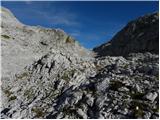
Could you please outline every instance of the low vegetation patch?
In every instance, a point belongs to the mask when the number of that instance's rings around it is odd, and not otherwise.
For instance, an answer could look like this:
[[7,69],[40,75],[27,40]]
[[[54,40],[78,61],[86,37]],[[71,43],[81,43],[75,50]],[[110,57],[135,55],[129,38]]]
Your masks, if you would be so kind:
[[131,99],[135,99],[142,100],[144,95],[146,94],[144,93],[136,92],[134,93],[130,93],[130,96],[133,98]]
[[95,66],[97,70],[101,70],[103,66],[96,64],[95,65]]
[[8,97],[12,94],[13,94],[9,89],[5,89],[7,90],[4,90],[4,92],[7,96]]
[[36,118],[40,118],[44,116],[45,114],[42,108],[33,108],[30,110],[36,114],[35,116]]
[[75,40],[69,36],[66,38],[66,43],[75,43]]
[[111,81],[110,88],[112,90],[117,91],[119,87],[120,88],[125,85],[121,82],[119,81]]
[[72,116],[73,114],[73,116],[77,114],[77,110],[73,108],[69,107],[67,107],[65,106],[62,111],[65,115],[65,116],[69,115],[67,116]]
[[4,38],[9,39],[10,37],[11,36],[5,35],[0,35]]
[[144,110],[147,106],[143,103],[136,100],[133,100],[131,103],[131,107],[133,114],[133,118],[143,118],[144,114],[143,110],[144,112]]
[[9,99],[9,101],[11,101],[17,99],[17,97],[15,96],[11,96]]
[[68,70],[64,72],[61,78],[66,81],[69,82],[70,78],[73,77],[74,74],[76,70],[72,69],[73,70]]
[[32,89],[28,89],[30,90],[26,90],[24,93],[24,96],[28,97],[26,98],[28,99],[32,99],[34,97],[33,90]]
[[23,72],[22,74],[18,75],[16,75],[16,77],[19,81],[20,80],[29,76],[29,73],[27,72]]

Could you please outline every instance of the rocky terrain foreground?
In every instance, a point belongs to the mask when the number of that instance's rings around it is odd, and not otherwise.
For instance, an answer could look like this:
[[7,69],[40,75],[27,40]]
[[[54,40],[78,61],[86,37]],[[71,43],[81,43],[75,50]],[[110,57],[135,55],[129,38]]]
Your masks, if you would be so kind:
[[144,119],[152,118],[159,119],[159,45],[159,32],[158,25],[159,17],[157,13],[143,16],[131,22],[123,29],[109,42],[90,51],[81,46],[76,40],[61,30],[44,28],[35,26],[28,26],[19,22],[10,11],[5,8],[2,8],[1,13],[2,17],[1,26],[2,31],[1,36],[2,60],[1,96],[1,118],[45,118],[49,119],[64,118],[100,119],[117,118],[146,118]]

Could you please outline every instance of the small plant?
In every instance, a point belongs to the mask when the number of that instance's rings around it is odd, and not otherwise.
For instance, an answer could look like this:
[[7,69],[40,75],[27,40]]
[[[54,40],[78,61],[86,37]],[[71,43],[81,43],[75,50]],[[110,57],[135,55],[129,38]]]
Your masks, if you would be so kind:
[[34,97],[33,90],[31,88],[30,90],[26,90],[24,93],[24,96],[28,97],[26,98],[28,99],[32,99]]
[[42,108],[33,108],[30,110],[36,114],[35,116],[36,118],[40,118],[44,116],[46,114],[44,113]]
[[63,107],[62,112],[66,115],[71,116],[75,114],[76,114],[76,109],[70,107],[64,106],[64,109]]
[[67,72],[65,72],[61,78],[64,80],[69,81],[70,78],[69,77]]
[[101,70],[102,68],[102,66],[97,64],[95,64],[95,66],[97,70]]
[[151,110],[154,112],[159,112],[159,106],[158,106],[154,109]]
[[156,80],[160,81],[159,80],[159,75],[158,74],[155,76]]
[[23,73],[19,75],[16,75],[17,80],[18,79],[22,79],[29,76],[30,75],[26,72]]
[[125,85],[121,82],[119,81],[111,81],[110,88],[112,90],[117,91],[119,87],[120,88]]
[[69,82],[71,76],[72,78],[75,72],[75,70],[73,69],[71,70],[65,71],[61,78],[64,80],[67,80],[65,81]]
[[144,114],[142,109],[140,109],[137,107],[139,106],[135,107],[139,109],[136,109],[134,111],[134,117],[137,118],[142,118]]
[[133,117],[136,118],[143,118],[144,113],[143,110],[146,106],[147,107],[145,104],[138,101],[135,101],[135,100],[131,102],[131,106],[132,104],[131,108],[133,113]]
[[5,89],[7,90],[4,90],[4,92],[7,96],[8,97],[12,94],[13,94],[9,89]]
[[17,99],[17,97],[15,96],[11,96],[9,99],[9,101],[11,101]]
[[124,67],[124,69],[127,69],[129,65],[127,63]]
[[11,38],[7,35],[0,35],[4,38],[8,39]]
[[75,43],[75,40],[69,36],[66,38],[66,43]]
[[130,93],[130,95],[132,98],[133,99],[142,100],[144,95],[146,94],[144,93],[136,92],[134,93]]

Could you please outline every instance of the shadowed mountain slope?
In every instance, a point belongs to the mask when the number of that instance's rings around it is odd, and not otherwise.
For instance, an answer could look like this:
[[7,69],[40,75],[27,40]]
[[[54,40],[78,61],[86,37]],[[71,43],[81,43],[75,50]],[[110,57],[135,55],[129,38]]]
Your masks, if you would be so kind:
[[129,54],[130,53],[135,53],[140,52],[144,53],[145,52],[149,52],[158,54],[159,50],[159,18],[158,13],[153,13],[155,14],[150,14],[140,17],[137,19],[130,22],[120,31],[115,35],[111,41],[93,49],[97,54],[99,56],[125,56]]

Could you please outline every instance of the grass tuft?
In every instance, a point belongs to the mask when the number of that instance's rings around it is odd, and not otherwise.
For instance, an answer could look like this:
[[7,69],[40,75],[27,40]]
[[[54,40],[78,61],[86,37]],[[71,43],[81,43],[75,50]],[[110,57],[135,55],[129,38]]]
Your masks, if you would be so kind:
[[4,38],[8,39],[11,38],[7,35],[0,35]]

